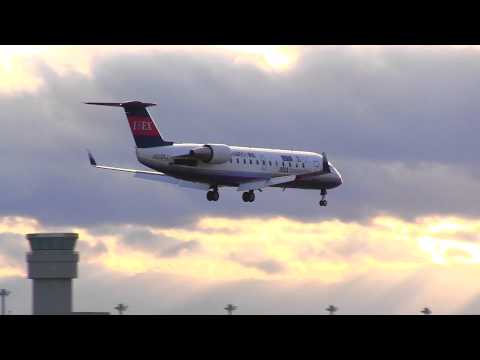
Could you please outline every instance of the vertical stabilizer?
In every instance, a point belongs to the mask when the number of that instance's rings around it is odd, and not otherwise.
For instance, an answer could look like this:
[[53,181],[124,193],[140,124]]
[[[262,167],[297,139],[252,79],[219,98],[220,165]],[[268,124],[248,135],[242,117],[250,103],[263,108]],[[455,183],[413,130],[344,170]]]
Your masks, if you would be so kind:
[[132,134],[136,144],[137,148],[144,148],[162,146],[172,145],[174,142],[163,140],[157,127],[153,119],[150,115],[147,110],[148,107],[157,105],[152,103],[145,103],[138,101],[130,101],[132,102],[114,103],[88,102],[85,104],[118,107],[122,107],[126,114]]

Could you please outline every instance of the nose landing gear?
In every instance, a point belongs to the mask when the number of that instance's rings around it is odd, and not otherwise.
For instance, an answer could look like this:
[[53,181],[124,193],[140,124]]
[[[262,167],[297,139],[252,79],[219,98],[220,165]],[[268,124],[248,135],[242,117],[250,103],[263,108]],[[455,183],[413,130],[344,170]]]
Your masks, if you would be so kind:
[[327,192],[326,189],[321,189],[321,201],[320,199],[319,204],[320,206],[324,206],[326,207],[328,203],[326,199]]
[[218,201],[219,199],[219,194],[218,189],[216,186],[211,189],[213,190],[208,191],[206,195],[208,201]]
[[245,202],[253,202],[255,199],[255,195],[253,190],[249,190],[251,191],[245,192],[242,195],[242,200]]

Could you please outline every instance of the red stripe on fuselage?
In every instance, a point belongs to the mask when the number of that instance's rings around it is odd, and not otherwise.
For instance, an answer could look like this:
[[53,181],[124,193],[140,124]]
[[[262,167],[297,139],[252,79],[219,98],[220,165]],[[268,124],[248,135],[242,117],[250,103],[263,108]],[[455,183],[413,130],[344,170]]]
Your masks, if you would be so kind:
[[160,136],[158,131],[155,126],[155,125],[150,117],[138,116],[129,116],[128,119],[131,130],[133,135],[146,136],[152,136],[150,137]]

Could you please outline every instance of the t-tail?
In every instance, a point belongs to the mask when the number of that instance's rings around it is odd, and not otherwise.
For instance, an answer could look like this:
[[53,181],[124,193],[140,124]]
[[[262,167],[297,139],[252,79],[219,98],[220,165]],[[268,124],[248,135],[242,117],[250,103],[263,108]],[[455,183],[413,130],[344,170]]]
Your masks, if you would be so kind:
[[136,144],[137,148],[147,148],[152,147],[172,145],[174,142],[163,140],[157,127],[153,119],[146,109],[151,106],[155,106],[156,104],[137,101],[132,101],[130,102],[117,103],[107,102],[88,102],[84,104],[118,107],[122,107],[126,114],[132,134]]

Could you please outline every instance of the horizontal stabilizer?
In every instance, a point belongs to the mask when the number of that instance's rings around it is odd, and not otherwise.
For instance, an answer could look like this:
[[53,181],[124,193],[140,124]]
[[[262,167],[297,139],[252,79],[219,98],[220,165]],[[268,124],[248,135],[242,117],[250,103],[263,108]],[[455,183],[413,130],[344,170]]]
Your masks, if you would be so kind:
[[270,178],[270,179],[251,182],[241,184],[237,189],[237,191],[259,190],[263,188],[284,183],[287,183],[295,180],[296,179],[296,175],[287,175],[289,176],[285,176]]
[[128,102],[121,102],[123,103],[115,102],[85,102],[85,104],[94,105],[106,106],[115,107],[136,107],[134,106],[145,107],[156,106],[156,104],[152,103],[146,103],[139,101],[130,101]]

